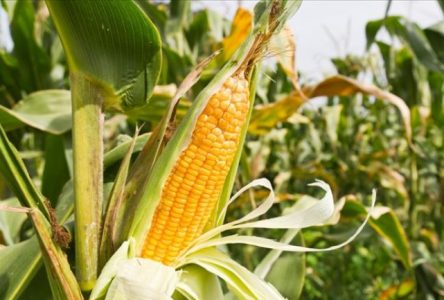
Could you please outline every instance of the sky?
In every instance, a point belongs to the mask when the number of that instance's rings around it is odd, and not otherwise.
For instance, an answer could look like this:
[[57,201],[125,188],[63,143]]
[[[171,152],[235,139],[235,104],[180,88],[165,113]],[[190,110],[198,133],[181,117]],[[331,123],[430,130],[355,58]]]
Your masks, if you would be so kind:
[[[334,72],[333,66],[330,62],[330,58],[350,53],[361,54],[365,52],[365,24],[370,20],[383,18],[387,5],[387,0],[305,0],[294,17],[290,20],[289,24],[295,35],[297,47],[297,64],[300,71],[309,78],[318,79]],[[429,26],[443,19],[444,16],[436,0],[394,0],[390,9],[390,15],[400,15],[405,16],[423,26]],[[234,14],[239,4],[247,8],[252,8],[257,1],[249,0],[226,0],[222,1],[212,0],[193,2],[194,8],[208,7],[216,10],[231,18]]]
[[[295,36],[297,47],[296,61],[299,69],[307,79],[320,79],[335,72],[329,58],[351,54],[363,54],[365,50],[365,25],[369,20],[378,19],[384,16],[387,5],[387,0],[304,0],[299,10],[294,17],[290,20],[289,24]],[[402,15],[418,23],[422,27],[429,26],[443,19],[444,16],[436,0],[393,0],[390,11],[390,15]],[[256,2],[255,0],[193,0],[193,8],[198,9],[207,7],[213,9],[226,16],[232,18],[239,4],[252,10]],[[4,13],[0,7],[0,48],[12,49],[12,42],[7,29],[8,22]]]

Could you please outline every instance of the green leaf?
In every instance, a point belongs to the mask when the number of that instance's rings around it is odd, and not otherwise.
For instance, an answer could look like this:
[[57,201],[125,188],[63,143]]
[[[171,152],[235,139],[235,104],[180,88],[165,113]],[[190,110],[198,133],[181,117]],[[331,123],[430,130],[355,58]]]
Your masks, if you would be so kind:
[[[171,101],[175,94],[176,90],[175,85],[169,85],[165,86],[156,86],[155,90],[152,96],[147,104],[127,111],[126,115],[132,119],[143,121],[149,121],[154,123],[158,123],[163,117],[167,111]],[[190,102],[185,100],[181,100],[177,105],[176,110],[176,116],[181,119],[185,114],[187,110],[190,106]]]
[[322,109],[325,111],[324,117],[325,116],[326,127],[327,135],[329,138],[333,146],[337,146],[336,145],[338,138],[338,136],[337,131],[343,106],[341,105],[336,105],[334,106],[327,106]]
[[442,46],[444,43],[444,21],[442,21],[432,26],[425,29],[424,32],[431,46],[437,55],[442,64],[444,64],[444,50]]
[[433,100],[431,106],[431,111],[433,119],[437,122],[438,126],[441,126],[441,128],[444,128],[444,90],[440,87],[444,87],[444,74],[437,73],[429,74],[429,78],[428,78],[432,93]]
[[[393,247],[393,250],[397,253],[403,264],[406,268],[410,268],[412,265],[412,255],[408,238],[398,218],[392,209],[385,207],[376,207],[370,218],[369,223],[374,230]],[[350,217],[354,217],[365,214],[367,210],[360,202],[353,200],[347,200],[342,212],[344,216]]]
[[291,16],[295,14],[300,7],[302,3],[302,0],[283,0],[281,8],[280,8],[282,12],[278,17],[275,22],[278,24],[275,32],[278,33],[285,25],[287,21]]
[[40,209],[49,220],[49,213],[47,208],[44,203],[44,198],[41,193],[37,190],[28,173],[25,166],[16,149],[9,141],[6,134],[1,125],[0,126],[0,173],[7,182],[9,187],[14,193],[22,205],[27,207]]
[[[0,233],[7,245],[12,245],[20,241],[19,236],[21,227],[23,223],[26,219],[26,215],[22,214],[12,214],[8,212],[0,210]],[[0,201],[0,205],[12,206],[13,207],[19,206],[19,202],[15,197],[10,199]]]
[[179,29],[181,27],[187,27],[188,24],[191,16],[191,2],[187,1],[176,0],[172,0],[170,4],[170,19],[174,20],[179,25]]
[[191,48],[196,51],[203,50],[198,48],[207,48],[219,41],[223,39],[223,28],[224,22],[223,17],[219,14],[213,11],[209,10],[202,10],[197,12],[196,12],[190,25],[186,33],[187,40],[189,43]]
[[38,272],[35,274],[28,284],[25,290],[20,295],[19,300],[37,299],[42,300],[53,300],[50,286],[46,272],[45,268],[39,268]]
[[403,264],[407,268],[411,268],[412,264],[412,255],[410,251],[410,247],[407,236],[398,218],[395,213],[391,210],[390,210],[380,215],[373,215],[369,222],[373,229],[381,236],[385,239],[391,244],[393,248],[400,258]]
[[405,18],[396,16],[392,16],[382,19],[368,22],[366,26],[367,48],[371,46],[375,40],[378,32],[384,26],[392,36],[396,36],[410,48],[421,63],[430,70],[441,72],[444,70],[444,65],[439,60],[437,55],[427,39],[425,34],[418,25]]
[[278,124],[283,121],[287,121],[304,103],[303,99],[298,91],[292,91],[291,93],[275,102],[264,105],[257,105],[254,109],[248,131],[253,134],[263,134],[267,133]]
[[[16,299],[26,289],[41,265],[41,252],[37,238],[35,236],[25,241],[5,248],[0,250],[0,280],[0,299]],[[56,211],[57,219],[63,225],[72,214],[74,207],[72,182],[70,181],[65,186],[57,203]]]
[[301,293],[303,288],[305,275],[305,256],[302,254],[285,254],[277,260],[270,271],[266,278],[270,283],[274,285],[279,292],[285,297],[289,299],[299,299]]
[[35,35],[35,17],[34,6],[32,2],[24,0],[16,1],[14,13],[11,23],[11,32],[14,43],[13,55],[17,58],[18,68],[18,78],[17,82],[23,91],[30,92],[48,87],[49,78],[49,74],[51,67],[50,59],[43,49],[39,45]]
[[7,91],[2,91],[2,96],[3,96],[0,100],[0,104],[5,105],[13,105],[15,99],[19,99],[21,96],[21,92],[20,81],[18,77],[19,68],[17,59],[10,53],[0,52],[0,85],[6,87]]
[[387,299],[405,299],[415,291],[416,284],[414,283],[416,282],[411,279],[407,279],[401,282],[402,283],[392,285],[384,290],[381,294],[380,298],[378,298],[382,300]]
[[444,13],[444,0],[437,0],[442,12]]
[[136,3],[132,1],[107,0],[74,2],[70,1],[66,2],[46,0],[48,7],[63,44],[70,67],[71,73],[79,73],[102,88],[105,93],[105,107],[120,109],[125,109],[145,104],[152,92],[159,76],[161,64],[161,41],[158,31],[150,20]]
[[27,125],[40,130],[54,134],[61,134],[71,129],[71,99],[70,92],[66,90],[45,90],[33,93],[23,98],[12,110],[0,105],[0,124],[7,130],[15,129]]
[[154,4],[147,1],[141,0],[136,0],[136,2],[143,10],[153,22],[155,24],[157,28],[160,32],[162,36],[164,36],[164,32],[166,21],[167,23],[168,17],[166,11],[162,10],[160,6]]
[[178,53],[176,49],[171,48],[164,45],[163,50],[163,54],[165,57],[163,68],[163,74],[162,83],[176,82],[180,82],[184,80],[189,71],[193,68],[193,65],[195,65],[195,61],[187,55],[182,55]]
[[41,263],[40,259],[41,257],[40,251],[37,238],[34,237],[26,241],[4,248],[0,250],[0,299],[6,299],[10,300],[17,299],[20,294],[26,287],[32,279]]
[[[105,169],[110,167],[123,158],[131,146],[133,140],[129,140],[119,145],[107,152],[104,156],[104,167]],[[134,153],[137,152],[141,151],[151,135],[151,133],[146,133],[141,135],[136,138],[136,142],[134,148]]]
[[64,137],[47,134],[45,137],[45,153],[44,151],[45,164],[42,177],[42,187],[41,187],[43,195],[49,199],[53,207],[54,207],[65,183],[70,179],[70,175],[64,147]]
[[410,109],[402,99],[396,95],[383,90],[374,85],[362,83],[351,78],[340,75],[336,75],[323,80],[316,85],[304,87],[303,91],[307,96],[310,99],[321,96],[333,97],[334,96],[350,96],[359,93],[370,95],[382,100],[386,101],[391,104],[395,105],[400,112],[405,129],[408,142],[411,142],[412,138],[412,126],[410,120]]
[[365,29],[367,42],[366,47],[368,50],[375,41],[376,37],[376,36],[380,29],[383,25],[383,19],[378,19],[380,20],[369,21],[366,25]]
[[399,20],[399,25],[395,21],[393,27],[396,27],[391,31],[397,31],[398,33],[410,47],[415,54],[419,61],[430,70],[444,72],[444,65],[440,62],[428,41],[424,33],[418,25],[403,18]]
[[[285,254],[281,257],[279,257],[283,251],[275,250],[271,250],[256,268],[254,273],[265,279],[274,285],[285,298],[292,299],[298,299],[302,291],[305,280],[305,254],[301,253],[295,254]],[[298,234],[299,230],[288,230],[281,239],[280,242],[289,243],[297,236],[297,240],[298,244],[303,244],[302,236]]]

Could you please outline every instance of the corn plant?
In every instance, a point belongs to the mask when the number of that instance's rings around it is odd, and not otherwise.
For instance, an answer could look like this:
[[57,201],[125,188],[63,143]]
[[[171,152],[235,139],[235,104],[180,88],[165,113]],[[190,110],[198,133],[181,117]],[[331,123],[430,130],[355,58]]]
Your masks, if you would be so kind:
[[[242,183],[258,176],[273,178],[277,195],[283,208],[299,198],[295,194],[301,187],[315,178],[320,178],[330,184],[335,195],[345,199],[341,221],[334,228],[325,228],[322,235],[316,230],[306,230],[303,235],[306,245],[313,246],[331,242],[349,231],[364,211],[358,207],[365,196],[361,192],[373,187],[378,187],[379,204],[385,208],[371,217],[368,229],[362,235],[367,237],[355,243],[344,252],[336,252],[329,255],[307,254],[307,266],[312,272],[306,276],[306,282],[302,297],[311,299],[335,297],[342,298],[390,299],[398,297],[408,299],[439,299],[443,292],[442,224],[441,220],[442,200],[442,141],[443,85],[442,58],[439,54],[439,46],[442,42],[442,22],[424,29],[404,17],[391,16],[369,22],[366,28],[369,52],[362,56],[337,57],[332,60],[339,74],[315,84],[302,82],[302,89],[308,95],[328,95],[325,105],[313,108],[296,93],[283,64],[268,71],[273,80],[264,80],[258,103],[262,102],[253,115],[249,130],[250,134],[240,168]],[[243,264],[254,263],[263,254],[257,250],[242,256],[244,250],[232,247],[231,251],[240,257]],[[401,101],[392,101],[376,91],[381,88],[402,97]],[[376,33],[384,28],[397,43],[384,42]],[[247,199],[234,210],[247,210],[250,204]],[[282,264],[297,260],[289,256],[281,258]],[[371,79],[373,85],[360,83],[361,78]],[[331,273],[337,273],[339,277],[331,277]]]
[[[171,1],[169,20],[159,6],[143,1],[77,1],[67,2],[48,0],[35,5],[20,0],[12,10],[16,46],[12,52],[1,53],[2,73],[5,73],[0,128],[0,171],[7,189],[0,185],[0,193],[16,195],[2,206],[2,216],[15,215],[18,223],[1,232],[8,246],[0,250],[0,297],[11,299],[35,297],[33,290],[43,281],[49,283],[49,291],[38,287],[39,298],[68,299],[246,299],[284,299],[282,293],[266,280],[282,252],[310,252],[335,250],[351,242],[362,230],[373,212],[375,193],[371,196],[370,209],[357,205],[363,218],[361,224],[340,243],[320,248],[292,244],[301,229],[313,226],[337,224],[343,201],[334,202],[331,187],[321,180],[311,183],[325,193],[320,200],[307,196],[277,215],[269,217],[277,198],[272,185],[267,179],[254,179],[232,194],[247,133],[270,125],[262,121],[268,110],[279,111],[279,106],[254,107],[261,76],[261,61],[283,40],[288,42],[286,22],[299,9],[300,1],[271,0],[257,2],[253,15],[240,9],[228,36],[212,44],[216,49],[205,47],[207,41],[198,39],[200,27],[198,21],[212,16],[196,13],[196,23],[187,24],[191,13],[188,1]],[[29,42],[40,56],[30,61],[41,63],[44,85],[38,75],[30,78],[13,61],[20,56],[28,57],[19,46],[34,31],[35,17],[49,13],[60,40],[51,35],[47,46],[31,37]],[[38,165],[31,168],[25,164],[13,141],[26,140],[26,133],[5,134],[26,126],[47,133],[43,182],[33,180],[40,171]],[[131,120],[149,119],[147,129],[136,127],[134,136],[105,153],[106,126],[115,126],[114,117],[127,116],[130,120],[124,126],[131,126]],[[319,95],[330,95],[331,91],[320,86],[300,89],[295,68],[285,68],[294,90],[287,100],[289,112],[294,112],[302,102]],[[259,263],[249,269],[235,261],[225,249],[236,243],[270,250]],[[349,78],[333,78],[333,85],[346,84],[358,92],[371,94],[395,104],[405,118],[409,112],[398,97],[371,86],[363,86]],[[262,201],[252,201],[252,208],[245,215],[226,217],[228,211],[242,199],[242,195],[258,187],[263,191]],[[155,118],[144,111],[153,108],[165,90],[159,85],[172,82],[181,83],[167,98]],[[279,240],[250,233],[256,229],[266,233],[270,229],[286,230]],[[60,65],[69,75],[68,83],[50,77]],[[36,85],[14,84],[9,73],[17,73]],[[47,50],[59,51],[60,57],[50,62]],[[60,83],[71,90],[47,90],[32,93],[43,88],[59,87]],[[57,167],[67,178],[56,180],[59,174],[50,171]],[[26,108],[14,107],[22,93],[29,94],[19,102]],[[405,124],[406,140],[411,141],[410,126]],[[28,113],[34,107],[44,108],[41,113]],[[71,137],[53,136],[71,130]],[[75,248],[66,255],[65,249],[73,243]],[[60,165],[50,163],[58,154]],[[66,107],[72,105],[72,114],[66,114]],[[26,237],[18,244],[22,230]],[[46,104],[47,98],[59,108]],[[24,223],[24,216],[29,216],[30,223]],[[187,95],[193,95],[195,99],[186,101]],[[292,279],[300,285],[302,277]],[[196,53],[205,58],[197,61]],[[45,269],[38,270],[42,260]],[[281,120],[272,120],[273,127]]]

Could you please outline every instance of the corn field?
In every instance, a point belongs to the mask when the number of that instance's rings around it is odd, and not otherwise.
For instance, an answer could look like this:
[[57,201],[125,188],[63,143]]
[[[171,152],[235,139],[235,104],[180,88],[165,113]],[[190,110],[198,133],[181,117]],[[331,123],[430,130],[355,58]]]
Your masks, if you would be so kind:
[[303,0],[270,0],[248,1],[249,10],[241,1],[229,3],[236,11],[232,18],[216,8],[221,1],[199,5],[199,1],[101,0],[0,0],[0,299],[182,300],[277,299],[444,299],[444,1],[433,0],[441,10],[441,21],[427,28],[406,17],[390,14],[394,0],[388,0],[385,16],[367,22],[361,33],[367,48],[362,54],[347,53],[328,59],[335,71],[319,80],[299,70],[296,57],[305,40],[296,41],[291,23],[305,5]]

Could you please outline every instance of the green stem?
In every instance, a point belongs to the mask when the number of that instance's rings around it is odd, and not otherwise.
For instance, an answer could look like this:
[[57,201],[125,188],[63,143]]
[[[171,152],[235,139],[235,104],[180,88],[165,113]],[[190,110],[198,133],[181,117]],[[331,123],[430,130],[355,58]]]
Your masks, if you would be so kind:
[[3,199],[7,198],[7,187],[6,182],[1,176],[0,174],[0,199]]
[[103,183],[103,142],[102,138],[103,124],[103,115],[101,109],[102,98],[101,89],[86,78],[77,74],[71,74],[71,79],[73,122],[74,189],[75,205],[75,242],[76,264],[76,275],[82,290],[88,291],[93,288],[97,277],[98,253]]
[[409,226],[410,236],[415,236],[415,230],[417,222],[416,209],[416,204],[418,200],[418,179],[417,160],[417,156],[414,150],[410,149],[411,162],[410,163],[410,187],[409,218]]
[[444,157],[443,157],[439,160],[438,167],[438,176],[439,190],[439,194],[440,210],[436,218],[437,222],[437,228],[441,228],[441,232],[437,232],[440,240],[444,238],[444,225],[443,227],[444,222],[442,220],[441,216],[444,216]]

